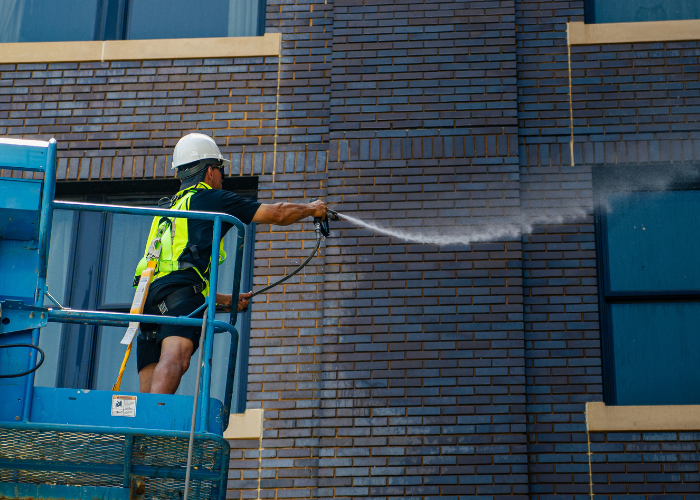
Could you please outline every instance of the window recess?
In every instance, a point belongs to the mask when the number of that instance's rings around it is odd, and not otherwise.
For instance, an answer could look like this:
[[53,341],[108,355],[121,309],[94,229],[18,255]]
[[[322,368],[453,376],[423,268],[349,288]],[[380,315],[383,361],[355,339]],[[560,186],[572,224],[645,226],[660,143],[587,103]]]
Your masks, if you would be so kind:
[[696,382],[700,376],[700,366],[696,361],[700,348],[700,268],[696,263],[700,237],[700,173],[694,166],[678,175],[677,166],[661,165],[647,168],[637,167],[594,167],[594,188],[597,196],[596,231],[598,258],[604,388],[605,403],[609,405],[679,405],[700,404],[700,387]]

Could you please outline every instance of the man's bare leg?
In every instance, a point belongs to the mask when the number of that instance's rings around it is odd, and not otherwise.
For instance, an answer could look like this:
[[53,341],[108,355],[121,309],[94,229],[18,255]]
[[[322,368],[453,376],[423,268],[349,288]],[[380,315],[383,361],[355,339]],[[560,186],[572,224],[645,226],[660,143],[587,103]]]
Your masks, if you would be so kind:
[[174,336],[166,337],[161,343],[161,352],[160,359],[153,371],[150,381],[150,392],[161,394],[174,394],[178,387],[181,379],[189,367],[194,345],[190,339]]
[[155,362],[146,366],[140,371],[138,372],[140,389],[139,387],[140,393],[149,393],[151,384],[152,375],[154,370],[157,365]]

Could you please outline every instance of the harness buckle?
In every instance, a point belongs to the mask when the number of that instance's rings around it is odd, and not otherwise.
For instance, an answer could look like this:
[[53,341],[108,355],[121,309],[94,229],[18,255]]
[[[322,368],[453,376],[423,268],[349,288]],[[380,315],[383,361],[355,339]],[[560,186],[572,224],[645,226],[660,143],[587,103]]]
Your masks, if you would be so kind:
[[161,314],[165,315],[168,310],[167,305],[166,307],[165,301],[162,302],[158,304],[158,309],[160,310]]
[[159,259],[161,253],[162,245],[158,245],[161,241],[162,235],[158,236],[152,240],[147,251],[146,256],[148,260],[155,260]]
[[202,282],[198,283],[200,284],[194,285],[193,286],[193,287],[195,294],[201,293],[206,287],[206,283]]

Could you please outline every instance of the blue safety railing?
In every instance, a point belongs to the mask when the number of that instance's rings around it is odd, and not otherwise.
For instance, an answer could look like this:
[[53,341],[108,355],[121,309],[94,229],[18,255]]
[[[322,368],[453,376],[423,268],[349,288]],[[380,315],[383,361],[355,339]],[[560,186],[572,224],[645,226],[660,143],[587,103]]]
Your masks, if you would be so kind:
[[[0,202],[0,271],[20,282],[15,289],[0,278],[0,346],[24,339],[38,347],[40,331],[48,322],[75,323],[109,326],[127,326],[129,322],[203,327],[202,363],[198,368],[201,382],[192,404],[189,396],[138,395],[142,400],[142,418],[128,422],[90,409],[104,407],[116,393],[109,391],[83,391],[34,387],[34,372],[22,377],[22,382],[0,384],[0,398],[14,398],[18,391],[23,392],[20,402],[0,410],[0,497],[10,491],[39,498],[57,494],[54,485],[64,485],[60,491],[64,498],[93,497],[101,487],[105,492],[103,498],[168,498],[182,495],[183,480],[189,477],[196,486],[190,490],[190,498],[225,498],[228,467],[229,445],[221,436],[229,418],[238,343],[236,298],[240,290],[245,234],[244,224],[227,214],[54,201],[55,185],[56,142],[10,141],[0,139],[0,168],[43,173],[40,210],[17,210],[24,200]],[[47,260],[54,208],[154,217],[161,216],[212,221],[213,227],[210,292],[204,304],[209,311],[204,320],[195,318],[44,308]],[[237,228],[231,311],[228,323],[215,318],[221,233],[224,222]],[[229,367],[223,405],[210,396],[214,334],[227,331],[231,336]],[[37,362],[36,351],[31,350],[27,363],[5,353],[12,367],[31,369]],[[26,220],[20,231],[16,232],[17,213]],[[183,453],[189,441],[191,448],[185,467]],[[189,422],[184,414],[188,404],[193,414]],[[22,238],[20,246],[4,234]],[[35,231],[31,218],[32,214],[40,220]],[[27,277],[18,269],[25,260]],[[28,276],[36,268],[37,275]]]
[[[237,298],[240,288],[245,233],[245,228],[242,222],[236,218],[227,214],[203,212],[146,208],[71,202],[53,201],[53,207],[59,209],[147,216],[167,216],[173,218],[180,218],[213,221],[213,242],[217,242],[221,239],[221,221],[229,222],[237,229],[235,262],[232,295]],[[201,327],[203,322],[199,319],[184,317],[173,317],[90,311],[68,310],[48,310],[48,322],[67,322],[114,326],[128,326],[129,322]],[[208,432],[208,419],[202,418],[209,412],[209,404],[214,334],[217,329],[231,333],[231,346],[238,346],[238,332],[234,327],[237,320],[237,308],[232,300],[229,324],[216,319],[213,313],[207,315],[203,358],[204,362],[201,377],[202,382],[198,399],[201,403],[198,413],[199,432]],[[218,279],[219,255],[220,249],[218,243],[213,243],[209,285],[211,292],[204,303],[210,312],[216,310],[216,290]],[[227,422],[230,409],[232,388],[232,377],[228,377],[225,395],[224,409]],[[231,356],[235,359],[235,353]]]

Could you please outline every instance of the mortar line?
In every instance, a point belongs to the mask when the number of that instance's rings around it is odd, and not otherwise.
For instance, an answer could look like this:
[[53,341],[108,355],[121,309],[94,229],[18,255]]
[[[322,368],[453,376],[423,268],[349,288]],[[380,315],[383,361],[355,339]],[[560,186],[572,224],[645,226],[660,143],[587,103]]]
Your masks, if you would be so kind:
[[259,456],[258,481],[257,492],[257,500],[260,500],[261,490],[261,482],[262,460],[262,456],[263,448],[262,443],[264,427],[264,409],[263,411],[263,416],[261,426],[262,426],[259,441],[259,450],[258,448]]
[[571,167],[575,166],[574,155],[574,132],[572,96],[572,83],[571,60],[571,48],[569,36],[569,23],[567,23],[567,59],[568,69],[569,91],[569,100],[570,122],[570,128],[571,132],[570,139],[570,147]]
[[277,149],[278,127],[278,118],[280,95],[281,69],[282,48],[281,45],[281,35],[280,38],[280,42],[278,60],[278,70],[276,99],[275,120],[274,138],[273,155],[273,164],[272,181],[274,185],[275,180]]
[[591,500],[593,500],[593,482],[592,475],[591,454],[590,433],[589,429],[588,420],[588,403],[586,403],[585,410],[585,421],[587,438],[588,456],[589,480],[589,488],[590,496]]

